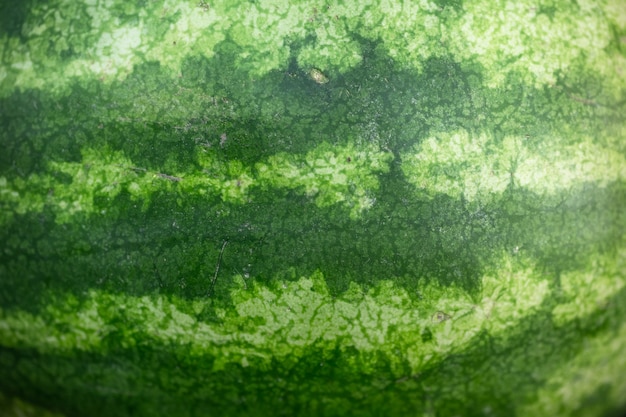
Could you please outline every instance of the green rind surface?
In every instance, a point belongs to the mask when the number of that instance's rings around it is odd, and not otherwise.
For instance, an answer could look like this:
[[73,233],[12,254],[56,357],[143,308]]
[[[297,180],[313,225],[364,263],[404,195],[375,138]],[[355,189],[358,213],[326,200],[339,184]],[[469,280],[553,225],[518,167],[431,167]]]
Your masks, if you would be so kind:
[[[0,164],[0,391],[68,415],[277,415],[604,416],[623,408],[626,336],[625,284],[626,124],[625,67],[626,12],[619,1],[516,3],[485,1],[468,4],[423,2],[171,2],[59,1],[25,3],[10,12],[16,21],[0,27],[0,140],[4,149]],[[26,402],[1,398],[17,412],[36,413]],[[309,78],[311,67],[323,72],[329,81],[319,85]]]

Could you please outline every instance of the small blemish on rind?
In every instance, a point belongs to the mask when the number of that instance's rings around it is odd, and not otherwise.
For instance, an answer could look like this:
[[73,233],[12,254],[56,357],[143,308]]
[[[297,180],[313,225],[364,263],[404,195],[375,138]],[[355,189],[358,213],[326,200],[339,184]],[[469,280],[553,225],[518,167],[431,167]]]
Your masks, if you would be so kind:
[[315,68],[311,68],[308,73],[309,77],[315,82],[318,84],[325,84],[329,82],[329,80],[319,69]]

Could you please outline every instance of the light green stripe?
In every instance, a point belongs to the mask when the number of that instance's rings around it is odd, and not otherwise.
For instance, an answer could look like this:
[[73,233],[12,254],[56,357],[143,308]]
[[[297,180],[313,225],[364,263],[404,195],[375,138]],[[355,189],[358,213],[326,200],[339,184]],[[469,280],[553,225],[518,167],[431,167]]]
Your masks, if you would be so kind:
[[[502,87],[510,76],[518,75],[525,84],[541,87],[555,84],[560,74],[580,70],[602,74],[604,83],[611,89],[625,88],[626,82],[622,72],[625,57],[608,46],[613,39],[613,24],[624,29],[623,9],[610,2],[606,4],[570,4],[556,9],[552,15],[532,1],[511,2],[475,1],[460,10],[426,1],[360,2],[347,6],[321,1],[287,5],[283,0],[230,6],[228,1],[212,1],[206,8],[195,2],[148,3],[140,8],[124,1],[81,2],[58,0],[33,7],[24,25],[24,41],[7,37],[0,39],[0,48],[5,51],[0,67],[1,95],[7,95],[16,88],[37,88],[53,91],[63,90],[74,76],[100,79],[104,82],[126,79],[135,65],[148,61],[158,61],[174,75],[180,73],[180,63],[188,54],[212,57],[219,43],[230,37],[241,49],[237,66],[256,78],[287,66],[292,44],[314,34],[314,41],[297,51],[297,61],[303,70],[314,66],[330,73],[344,72],[360,64],[363,52],[354,35],[381,42],[389,55],[403,66],[420,70],[428,58],[446,55],[457,61],[476,61],[483,67],[486,84],[493,87]],[[136,19],[121,23],[119,16],[120,7]],[[71,50],[76,54],[73,58],[61,59],[62,52]],[[49,51],[49,44],[55,44],[56,51]],[[163,25],[163,29],[149,32]]]
[[[0,223],[7,224],[18,214],[29,212],[41,212],[44,206],[52,207],[57,216],[57,223],[70,223],[76,214],[95,214],[98,209],[94,204],[96,197],[103,197],[111,201],[123,191],[127,191],[133,199],[147,206],[153,193],[158,191],[179,189],[185,195],[201,195],[220,196],[225,203],[244,204],[251,200],[250,190],[254,188],[285,188],[300,192],[310,197],[319,208],[339,204],[349,209],[351,217],[358,217],[375,203],[374,195],[379,186],[378,174],[388,171],[388,165],[392,158],[391,153],[380,151],[373,144],[359,148],[352,144],[334,147],[324,142],[304,155],[282,153],[269,157],[266,162],[258,162],[253,170],[235,159],[222,164],[212,153],[200,151],[198,158],[203,169],[199,172],[185,173],[160,172],[139,167],[120,152],[108,150],[84,149],[82,162],[51,162],[48,168],[49,174],[32,174],[25,180],[17,179],[10,181],[0,176],[0,193],[4,207],[1,213]],[[72,177],[69,184],[54,179],[54,173],[63,173]]]
[[[482,277],[480,294],[470,297],[459,289],[426,284],[421,287],[422,301],[414,303],[408,293],[386,280],[367,292],[353,282],[342,296],[334,299],[328,292],[323,275],[318,273],[270,288],[253,282],[254,278],[233,277],[240,284],[230,293],[236,307],[221,312],[223,323],[215,324],[199,321],[189,311],[201,311],[212,304],[210,299],[173,302],[162,296],[146,296],[136,297],[90,290],[86,301],[79,301],[72,295],[57,297],[48,304],[44,313],[35,315],[21,311],[3,311],[0,323],[0,337],[7,346],[30,347],[47,352],[65,352],[75,350],[97,351],[101,349],[101,342],[110,332],[122,335],[121,345],[129,345],[149,339],[180,345],[191,345],[195,353],[215,356],[218,368],[230,362],[240,362],[246,357],[262,358],[266,364],[274,357],[289,355],[322,340],[334,345],[356,348],[361,353],[382,352],[393,362],[393,352],[398,349],[406,353],[415,373],[439,359],[468,347],[473,338],[485,331],[495,337],[503,335],[527,316],[536,312],[551,295],[546,279],[537,276],[529,260],[518,254],[502,255],[502,268]],[[596,309],[585,308],[575,315],[566,317],[563,312],[571,302],[599,303],[611,299],[626,283],[620,268],[624,266],[615,258],[606,256],[588,269],[570,273],[567,279],[574,283],[594,275],[594,281],[572,293],[567,292],[561,295],[562,302],[553,308],[562,320],[571,320]],[[421,341],[421,332],[427,328],[432,332],[432,341]]]
[[502,194],[508,187],[522,188],[544,196],[551,196],[581,184],[592,183],[600,187],[626,179],[626,160],[623,155],[612,149],[607,149],[593,143],[593,138],[583,137],[576,144],[567,144],[567,139],[555,136],[542,138],[537,146],[532,145],[533,138],[508,136],[499,141],[486,131],[475,135],[463,130],[434,134],[413,147],[413,151],[402,155],[402,168],[408,180],[418,190],[432,196],[441,193],[457,198],[463,197],[470,201],[487,201]]

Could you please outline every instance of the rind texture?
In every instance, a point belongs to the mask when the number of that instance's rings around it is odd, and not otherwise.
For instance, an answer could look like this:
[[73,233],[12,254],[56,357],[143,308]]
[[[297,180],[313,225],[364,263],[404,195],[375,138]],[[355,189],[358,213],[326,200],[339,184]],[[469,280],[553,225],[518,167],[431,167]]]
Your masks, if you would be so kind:
[[626,406],[626,238],[626,10],[620,1],[549,2],[305,1],[126,2],[115,0],[53,0],[0,7],[0,299],[0,411],[11,416],[357,416],[617,416]]

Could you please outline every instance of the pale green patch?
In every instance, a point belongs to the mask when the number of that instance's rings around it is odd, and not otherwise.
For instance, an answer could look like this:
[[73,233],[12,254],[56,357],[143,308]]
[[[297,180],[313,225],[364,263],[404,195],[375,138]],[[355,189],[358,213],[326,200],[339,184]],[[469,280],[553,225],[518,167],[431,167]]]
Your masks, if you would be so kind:
[[304,23],[306,16],[305,5],[288,5],[282,0],[271,2],[262,2],[258,3],[242,2],[236,7],[231,7],[229,11],[233,24],[230,30],[230,37],[243,49],[239,55],[239,66],[246,69],[252,76],[263,76],[273,70],[286,66],[290,51],[286,43],[286,37],[301,38],[305,36]]
[[[356,217],[375,203],[374,194],[379,186],[378,175],[387,171],[392,154],[378,150],[373,144],[359,147],[352,144],[334,147],[323,143],[304,155],[297,155],[282,153],[269,157],[267,161],[256,164],[255,170],[237,160],[219,161],[214,154],[203,152],[199,153],[200,172],[180,174],[150,170],[136,165],[121,152],[108,150],[84,149],[82,162],[52,162],[48,164],[48,174],[32,174],[26,179],[17,178],[11,181],[4,177],[0,177],[0,194],[3,203],[0,219],[0,224],[6,224],[17,214],[29,212],[41,212],[45,206],[52,208],[56,215],[56,223],[68,223],[78,214],[95,214],[98,210],[94,202],[97,197],[111,201],[124,191],[128,192],[132,198],[146,208],[153,193],[158,190],[169,190],[178,185],[182,197],[189,193],[219,195],[224,202],[243,204],[251,201],[250,189],[254,187],[266,188],[270,187],[291,189],[309,195],[319,207],[341,204],[349,208],[351,216]],[[64,174],[71,178],[70,182],[57,180],[58,174]],[[100,214],[105,214],[107,209],[101,208]]]
[[360,32],[362,36],[372,39],[380,39],[391,57],[403,66],[421,69],[425,61],[432,56],[436,56],[442,53],[441,42],[444,38],[446,31],[442,24],[436,14],[441,10],[434,2],[423,1],[382,1],[378,4],[374,4],[365,10],[371,14],[373,18],[364,17],[365,22],[374,19],[373,25],[364,27]]
[[[536,86],[553,85],[559,76],[577,70],[599,72],[609,87],[625,88],[623,56],[607,49],[613,38],[611,24],[624,29],[624,8],[615,0],[600,4],[579,3],[556,8],[552,17],[534,2],[476,1],[464,6],[462,13],[448,6],[443,8],[430,1],[376,1],[352,3],[348,5],[320,2],[292,4],[279,0],[258,3],[221,1],[180,3],[172,0],[140,7],[125,3],[126,13],[137,18],[123,23],[118,15],[120,6],[117,1],[79,2],[57,0],[32,6],[24,25],[22,39],[3,37],[0,46],[5,52],[0,63],[0,78],[11,81],[2,86],[0,92],[4,97],[16,88],[37,88],[53,91],[65,88],[74,76],[100,79],[105,82],[127,78],[134,65],[156,60],[175,74],[180,74],[180,64],[189,54],[213,57],[220,42],[230,39],[240,47],[237,66],[252,77],[259,77],[287,65],[291,52],[291,42],[314,38],[297,52],[297,59],[303,69],[316,67],[330,73],[343,72],[360,64],[362,57],[357,36],[381,42],[390,56],[403,66],[420,69],[428,58],[447,55],[458,61],[479,62],[484,69],[486,84],[501,87],[510,74],[519,74],[525,83]],[[154,33],[147,30],[171,19],[169,26]],[[60,52],[73,50],[74,58],[61,59]]]
[[[14,88],[37,88],[52,91],[63,89],[76,76],[96,77],[103,79],[123,79],[132,71],[133,65],[142,61],[142,55],[145,51],[143,33],[147,13],[141,9],[136,10],[132,7],[126,7],[128,14],[137,13],[137,18],[134,24],[124,25],[120,23],[119,10],[113,11],[118,6],[114,1],[80,2],[57,0],[32,6],[23,25],[21,38],[3,38],[2,47],[12,52],[4,55],[0,64],[1,71],[15,83],[3,86],[2,95],[8,94]],[[62,58],[69,51],[74,58]]]
[[[5,179],[0,183],[0,191],[7,209],[3,211],[2,222],[8,222],[11,216],[28,212],[41,212],[44,206],[50,207],[56,215],[56,223],[70,223],[78,213],[93,214],[97,211],[93,201],[98,196],[111,201],[123,190],[127,190],[135,200],[144,199],[157,189],[172,181],[162,174],[148,171],[135,165],[120,152],[108,150],[98,150],[86,148],[83,152],[83,159],[82,163],[68,162],[51,162],[48,166],[48,175],[31,174],[26,180],[17,178],[10,183]],[[60,174],[65,174],[72,180],[68,182],[55,179]],[[107,209],[103,207],[100,214],[105,214]],[[11,215],[11,208],[15,213]]]
[[[42,351],[70,351],[75,347],[82,350],[96,350],[100,345],[102,333],[106,331],[107,324],[99,314],[98,307],[98,300],[92,298],[82,304],[80,309],[72,313],[72,308],[78,304],[74,295],[68,295],[59,304],[48,306],[45,313],[40,316],[33,315],[22,311],[5,311],[0,308],[0,338],[5,346],[24,348],[36,347]],[[63,325],[71,331],[62,330]]]
[[7,224],[11,222],[16,213],[23,213],[27,211],[25,207],[20,207],[20,193],[12,187],[10,187],[6,177],[0,177],[0,201],[1,205],[0,224]]
[[524,188],[541,195],[552,195],[581,183],[594,183],[601,187],[616,181],[626,179],[626,159],[619,152],[596,145],[590,137],[582,137],[578,144],[565,144],[565,138],[545,137],[539,146],[531,147],[526,137],[508,136],[498,142],[491,134],[485,132],[475,135],[464,130],[433,134],[413,147],[413,151],[402,155],[402,168],[407,180],[419,190],[431,196],[441,193],[457,198],[462,196],[470,201],[482,200],[502,193],[510,186]]
[[202,8],[197,6],[197,2],[184,3],[177,1],[165,1],[159,11],[159,16],[162,20],[178,15],[176,22],[171,25],[160,42],[150,41],[146,55],[149,60],[156,60],[176,74],[180,69],[180,62],[191,52],[211,58],[214,54],[214,48],[225,39],[228,28],[232,21],[222,14],[219,3],[211,2],[213,7]]
[[326,143],[322,143],[304,156],[282,153],[270,157],[266,163],[260,163],[256,165],[259,180],[271,186],[279,188],[300,189],[313,198],[319,207],[323,207],[341,203],[349,207],[351,216],[356,218],[362,211],[371,207],[376,202],[373,194],[378,188],[379,184],[377,174],[388,171],[388,165],[392,158],[391,153],[380,151],[376,145],[370,144],[357,147],[351,143],[347,145],[333,147]]
[[[622,100],[622,94],[626,87],[626,55],[615,55],[605,56],[604,59],[598,59],[591,62],[589,71],[594,74],[605,83],[606,87],[603,93],[608,98],[612,99],[618,103]],[[626,41],[626,35],[622,41],[622,48]],[[588,101],[593,104],[604,104],[602,103],[597,103],[593,100]]]
[[73,60],[67,66],[65,76],[71,76],[92,75],[103,79],[123,79],[132,72],[134,64],[140,62],[137,58],[138,54],[144,52],[146,48],[141,46],[142,42],[141,35],[142,27],[119,27],[110,32],[103,33],[94,47],[84,53],[89,58]]
[[606,0],[603,7],[608,19],[620,29],[626,29],[626,8],[621,0]]
[[542,142],[546,144],[536,151],[524,146],[520,147],[519,160],[514,175],[518,185],[532,190],[538,193],[546,192],[550,194],[569,188],[578,183],[595,183],[602,188],[612,182],[626,179],[626,160],[623,155],[611,149],[606,149],[593,143],[591,138],[582,136],[579,144],[565,146],[559,144],[561,138],[555,138],[551,141],[546,139]]
[[507,76],[512,73],[520,74],[526,83],[538,86],[555,84],[559,73],[566,73],[580,62],[586,65],[593,65],[611,58],[603,50],[611,40],[611,31],[604,12],[598,4],[573,3],[565,7],[554,7],[553,14],[549,9],[543,10],[541,5],[531,1],[508,2],[504,1],[471,2],[464,8],[466,12],[451,31],[451,45],[455,55],[462,59],[475,59],[483,65],[488,85],[494,87],[503,85]]
[[581,318],[594,312],[607,307],[608,300],[613,297],[626,286],[626,278],[623,273],[626,269],[625,261],[626,255],[626,250],[621,249],[616,256],[597,256],[590,267],[586,270],[566,273],[562,275],[560,280],[561,284],[562,295],[569,300],[556,306],[553,311],[554,321],[559,324],[565,323],[576,318]]
[[481,294],[470,297],[461,289],[453,287],[445,287],[429,284],[418,289],[422,299],[422,326],[430,326],[432,333],[432,343],[416,348],[407,347],[416,371],[433,358],[442,358],[452,350],[456,350],[469,346],[473,338],[485,331],[492,335],[504,336],[508,330],[521,320],[537,311],[546,298],[550,297],[550,289],[547,281],[538,277],[529,259],[522,259],[520,255],[503,254],[501,261],[502,267],[481,277]]
[[303,155],[281,153],[271,156],[264,162],[256,163],[254,172],[237,161],[230,161],[226,165],[214,158],[213,154],[207,153],[200,154],[199,160],[205,176],[193,176],[187,175],[184,184],[186,190],[198,190],[204,192],[219,191],[223,201],[242,203],[250,201],[249,191],[252,187],[269,188],[283,188],[302,192],[313,199],[320,208],[341,203],[350,208],[351,216],[356,217],[375,203],[374,193],[379,185],[377,174],[387,171],[392,155],[379,150],[373,145],[358,147],[352,144],[332,147],[325,142]]
[[[466,325],[467,333],[474,334],[480,329],[484,329],[493,334],[505,334],[505,330],[526,316],[534,312],[550,294],[549,284],[547,280],[538,278],[533,265],[524,267],[515,265],[512,256],[504,255],[502,259],[503,267],[491,274],[485,275],[482,279],[482,296],[477,303],[459,302],[459,299],[450,300],[453,305],[448,306],[448,311],[456,311],[455,315],[458,329]],[[517,254],[518,259],[522,255]]]
[[301,68],[318,67],[323,69],[328,68],[333,68],[340,72],[344,72],[358,65],[362,59],[360,45],[354,41],[344,26],[331,19],[327,24],[318,26],[315,31],[316,35],[316,44],[304,47],[300,52],[298,56],[298,63]]
[[0,91],[4,97],[9,94],[13,89],[29,87],[33,88],[42,88],[46,85],[41,79],[36,78],[30,53],[26,47],[17,38],[9,38],[5,36],[1,39],[2,43],[0,50],[4,50],[7,57],[1,60],[0,71],[4,82],[0,86]]
[[490,144],[491,140],[490,136],[485,133],[474,136],[463,130],[456,132],[439,134],[431,136],[413,147],[416,152],[402,154],[402,169],[408,181],[419,189],[431,195],[443,193],[456,198],[463,196],[469,200],[474,200],[482,195],[494,193],[499,194],[507,188],[515,154],[514,140],[507,140],[501,150]]
[[[192,352],[213,357],[215,369],[221,369],[228,364],[241,362],[270,364],[272,359],[297,355],[321,342],[358,351],[364,364],[368,355],[374,352],[385,355],[401,377],[402,362],[394,352],[404,351],[413,373],[419,372],[453,352],[458,352],[470,346],[474,337],[485,331],[494,336],[501,336],[536,309],[550,295],[546,282],[535,277],[532,268],[521,266],[511,255],[504,255],[502,269],[483,277],[483,289],[476,304],[459,288],[428,284],[421,287],[422,301],[412,301],[405,290],[397,287],[390,281],[384,281],[367,291],[353,282],[345,293],[332,298],[320,272],[271,287],[258,284],[245,284],[241,276],[234,277],[240,286],[231,290],[231,297],[236,306],[221,313],[221,324],[200,321],[190,312],[210,308],[211,300],[175,301],[159,295],[136,297],[90,290],[86,299],[79,303],[72,294],[49,302],[41,315],[34,315],[21,311],[0,311],[0,336],[7,346],[31,347],[43,352],[98,351],[102,342],[110,333],[120,337],[122,346],[131,346],[146,339],[189,346]],[[433,340],[423,341],[420,334],[429,328]],[[183,312],[179,306],[187,304]]]
[[200,174],[192,175],[194,174],[186,175],[184,180],[181,184],[185,192],[205,194],[219,194],[222,201],[242,204],[249,201],[249,187],[258,185],[258,181],[254,177],[250,168],[243,165],[240,161],[232,160],[225,163],[216,159],[214,154],[208,153],[200,153],[198,157],[199,162],[203,169]]
[[[621,323],[619,330],[606,332],[594,337],[587,338],[584,344],[584,348],[570,361],[556,370],[538,390],[536,400],[530,404],[523,404],[518,415],[566,417],[579,414],[580,410],[584,410],[584,415],[607,415],[606,404],[622,404],[626,390],[626,380],[622,371],[626,368],[626,324]],[[606,397],[597,398],[598,390],[606,389]]]

